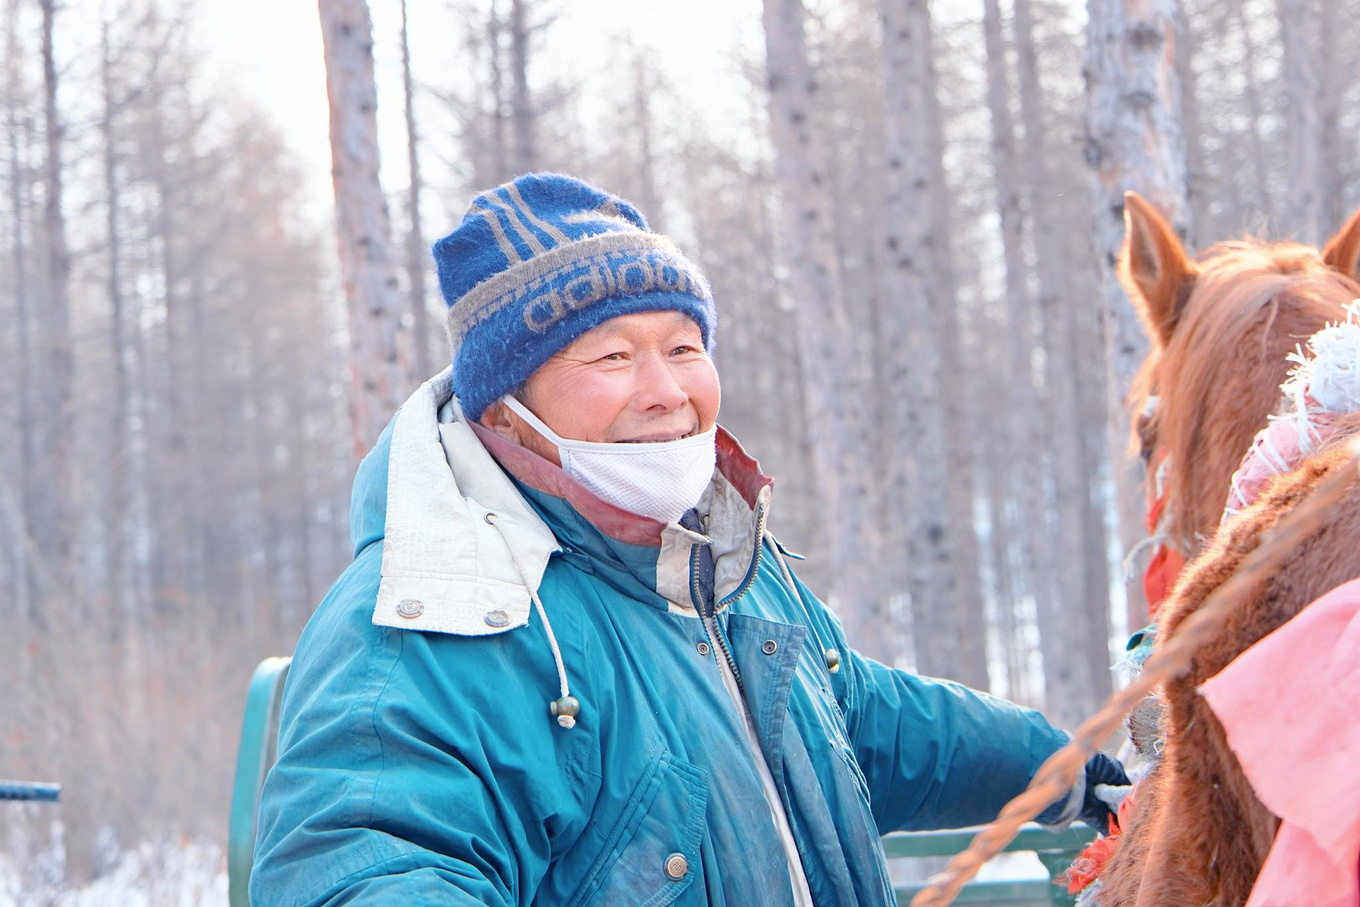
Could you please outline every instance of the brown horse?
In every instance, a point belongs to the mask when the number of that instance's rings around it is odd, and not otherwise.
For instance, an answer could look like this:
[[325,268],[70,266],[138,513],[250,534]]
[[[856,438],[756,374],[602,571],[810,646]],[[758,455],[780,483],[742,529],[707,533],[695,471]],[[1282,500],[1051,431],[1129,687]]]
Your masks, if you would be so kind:
[[[1218,530],[1232,475],[1255,434],[1278,407],[1287,354],[1328,323],[1343,320],[1343,305],[1360,295],[1360,211],[1321,251],[1294,243],[1233,242],[1217,246],[1192,261],[1167,223],[1140,197],[1127,197],[1123,278],[1153,344],[1136,389],[1137,438],[1152,473],[1162,462],[1168,541],[1190,560],[1159,617],[1161,638],[1172,639],[1183,621],[1223,582],[1287,510],[1305,499],[1327,473],[1349,462],[1341,451],[1325,449],[1274,482],[1258,502]],[[1259,802],[1228,745],[1222,727],[1196,688],[1327,591],[1360,574],[1360,482],[1351,487],[1337,517],[1306,539],[1286,565],[1260,584],[1192,660],[1187,672],[1163,688],[1165,747],[1160,765],[1138,788],[1128,825],[1104,876],[1101,905],[1231,905],[1245,903],[1274,838],[1279,821]],[[1333,441],[1360,430],[1360,417],[1344,420]]]

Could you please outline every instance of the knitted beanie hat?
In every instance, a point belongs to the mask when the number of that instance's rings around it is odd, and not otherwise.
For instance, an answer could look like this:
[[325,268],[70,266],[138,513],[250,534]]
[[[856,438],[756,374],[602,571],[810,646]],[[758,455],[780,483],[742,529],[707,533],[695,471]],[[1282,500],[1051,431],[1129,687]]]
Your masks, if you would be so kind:
[[701,328],[705,349],[713,349],[716,315],[709,284],[667,237],[648,232],[646,221],[631,204],[576,179],[556,174],[529,174],[475,197],[457,229],[433,245],[441,290],[449,308],[448,327],[454,350],[453,388],[468,419],[478,419],[486,407],[522,384],[547,360],[585,332],[616,316],[651,311],[678,311],[691,317]]

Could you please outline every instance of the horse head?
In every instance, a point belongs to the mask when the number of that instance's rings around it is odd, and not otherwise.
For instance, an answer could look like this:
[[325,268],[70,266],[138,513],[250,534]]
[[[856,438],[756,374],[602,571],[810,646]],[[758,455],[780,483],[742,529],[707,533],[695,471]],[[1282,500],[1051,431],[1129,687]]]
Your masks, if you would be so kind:
[[1146,466],[1150,530],[1178,558],[1193,558],[1219,523],[1235,469],[1253,437],[1279,405],[1288,368],[1287,355],[1328,323],[1343,320],[1343,306],[1360,295],[1360,211],[1321,249],[1293,242],[1268,243],[1251,239],[1221,243],[1193,259],[1166,220],[1140,195],[1129,191],[1125,198],[1126,233],[1119,274],[1152,345],[1132,389],[1133,440]]

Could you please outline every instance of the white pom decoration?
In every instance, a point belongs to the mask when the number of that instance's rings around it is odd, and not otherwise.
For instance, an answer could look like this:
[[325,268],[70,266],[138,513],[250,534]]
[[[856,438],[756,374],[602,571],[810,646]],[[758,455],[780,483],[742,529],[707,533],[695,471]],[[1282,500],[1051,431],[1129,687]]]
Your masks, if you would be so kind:
[[1301,349],[1288,357],[1295,365],[1281,389],[1297,414],[1306,412],[1305,394],[1327,412],[1342,414],[1360,411],[1360,298],[1346,306],[1347,317],[1344,322],[1328,326],[1312,336],[1307,343],[1307,355]]

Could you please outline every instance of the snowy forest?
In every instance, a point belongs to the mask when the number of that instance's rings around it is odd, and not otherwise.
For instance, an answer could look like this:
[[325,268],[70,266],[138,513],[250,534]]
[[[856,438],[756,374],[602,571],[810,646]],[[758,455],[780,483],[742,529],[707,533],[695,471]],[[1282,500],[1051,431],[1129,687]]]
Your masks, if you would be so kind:
[[[146,904],[220,902],[227,809],[246,682],[261,657],[290,653],[308,616],[352,556],[347,515],[354,468],[399,403],[450,360],[429,244],[452,229],[474,193],[533,169],[575,174],[631,200],[705,271],[721,317],[715,356],[724,387],[721,421],[776,480],[771,526],[866,655],[1031,704],[1071,728],[1105,700],[1125,637],[1147,623],[1135,546],[1144,537],[1142,467],[1130,450],[1124,398],[1147,343],[1114,273],[1128,188],[1157,204],[1194,251],[1242,234],[1323,242],[1358,203],[1360,3],[1332,0],[742,0],[732,23],[702,31],[721,72],[686,71],[665,30],[564,0],[319,0],[315,65],[330,72],[331,118],[354,117],[335,180],[382,175],[374,220],[335,206],[328,178],[294,148],[284,116],[207,62],[217,50],[203,0],[4,0],[0,255],[0,608],[0,776],[62,782],[60,805],[0,803],[0,905],[97,903],[115,876]],[[605,36],[585,61],[573,37],[586,30]],[[363,248],[362,275],[345,248]]]

